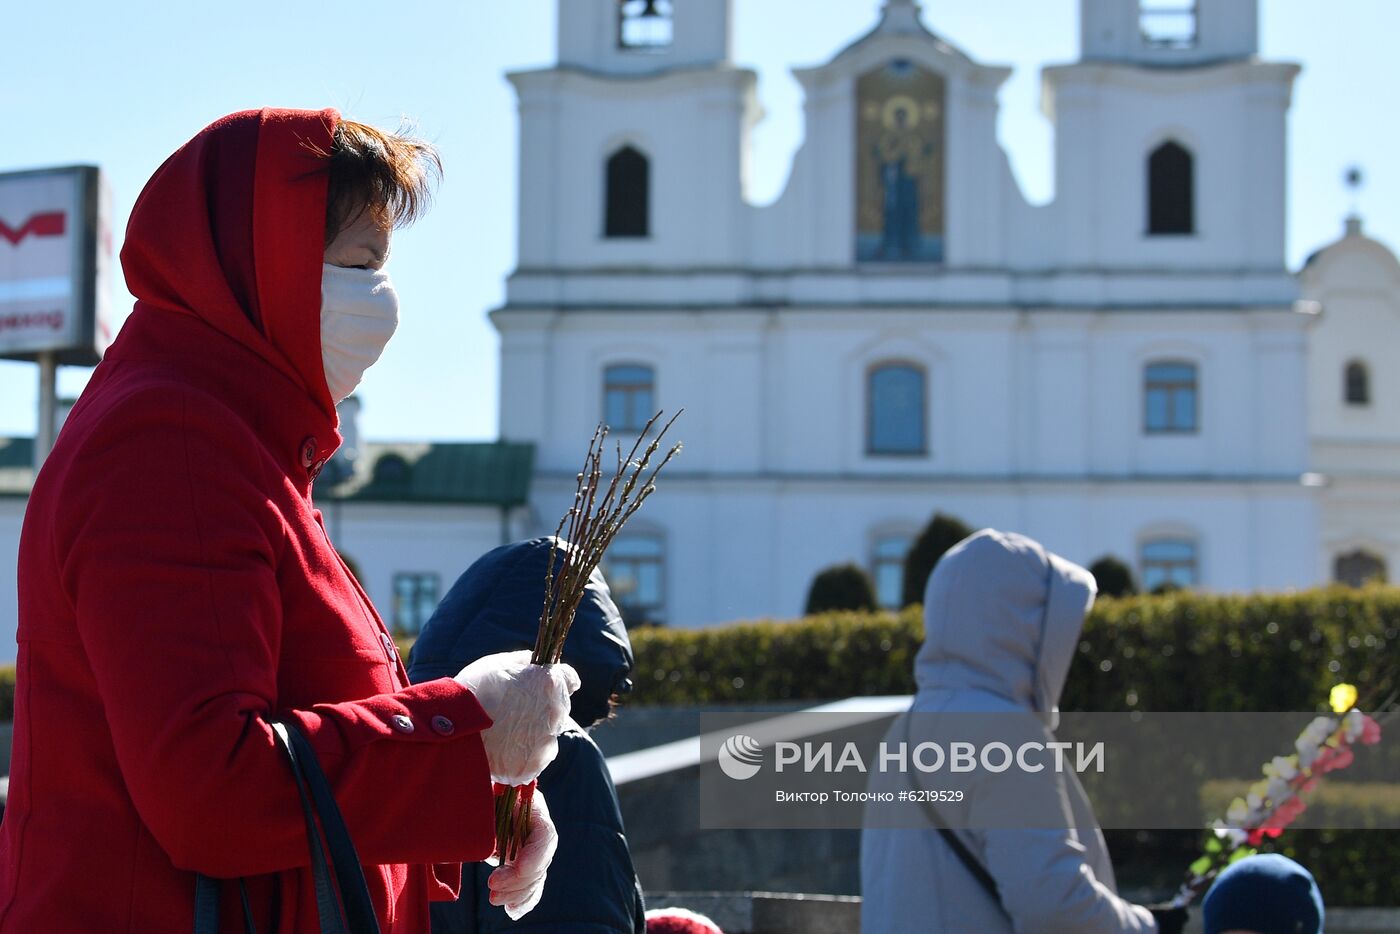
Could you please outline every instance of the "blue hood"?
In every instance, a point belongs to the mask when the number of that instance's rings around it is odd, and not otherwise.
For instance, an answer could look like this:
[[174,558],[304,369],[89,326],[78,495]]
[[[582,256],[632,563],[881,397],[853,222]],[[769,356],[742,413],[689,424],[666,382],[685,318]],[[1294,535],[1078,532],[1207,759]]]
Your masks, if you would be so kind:
[[[533,648],[544,603],[545,578],[553,537],[546,537],[500,546],[477,560],[457,580],[423,628],[410,654],[409,675],[414,683],[455,675],[467,664],[488,654]],[[609,715],[608,696],[619,690],[633,667],[633,655],[625,627],[600,570],[593,571],[564,647],[563,660],[575,668],[583,683],[572,699],[571,718],[582,727],[590,726]],[[563,555],[556,555],[556,567],[562,565]]]

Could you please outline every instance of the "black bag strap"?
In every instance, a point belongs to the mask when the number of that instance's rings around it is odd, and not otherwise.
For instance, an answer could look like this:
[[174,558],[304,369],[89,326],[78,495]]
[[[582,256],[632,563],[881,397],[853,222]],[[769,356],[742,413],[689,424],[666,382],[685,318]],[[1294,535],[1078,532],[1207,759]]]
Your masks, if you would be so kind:
[[380,934],[378,922],[360,861],[327,779],[308,741],[293,725],[274,722],[274,730],[279,732],[285,728],[295,767],[299,766],[306,787],[310,789],[330,853],[348,928],[348,934]]
[[[996,881],[992,875],[955,832],[947,827],[933,803],[926,798],[920,797],[919,802],[928,820],[966,869],[978,882],[997,905],[1003,907]],[[905,729],[906,740],[911,740],[912,720],[911,714],[906,714]]]
[[[306,826],[321,934],[381,934],[362,868],[327,780],[309,743],[293,724],[274,721],[270,724],[295,777]],[[198,873],[196,880],[194,934],[218,934],[220,889],[218,881]],[[246,934],[256,934],[245,882],[239,879]],[[335,870],[339,893],[330,881],[330,870],[321,838],[323,830]]]
[[219,892],[219,881],[200,873],[196,877],[194,923],[194,934],[218,934],[220,893]]
[[330,880],[326,857],[323,849],[315,811],[308,793],[307,758],[314,760],[314,755],[305,755],[291,737],[295,736],[305,742],[297,729],[279,721],[273,721],[270,725],[281,746],[295,777],[303,812],[310,853],[318,915],[322,934],[349,934],[341,908]]
[[[195,934],[206,932],[217,934],[219,921],[220,891],[220,881],[198,873],[196,880],[195,913]],[[245,934],[258,934],[254,923],[245,880],[239,878],[240,896],[244,913],[244,926]]]

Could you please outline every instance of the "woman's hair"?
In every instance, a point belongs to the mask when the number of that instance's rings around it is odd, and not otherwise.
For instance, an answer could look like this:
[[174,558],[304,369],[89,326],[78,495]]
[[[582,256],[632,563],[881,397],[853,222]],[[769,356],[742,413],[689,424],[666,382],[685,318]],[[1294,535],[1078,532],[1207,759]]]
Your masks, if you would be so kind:
[[429,207],[433,182],[441,177],[441,163],[436,150],[430,143],[403,133],[391,134],[355,121],[343,120],[336,127],[328,159],[329,187],[326,215],[325,241],[328,245],[340,232],[368,211],[376,222],[386,227],[400,227],[416,221]]

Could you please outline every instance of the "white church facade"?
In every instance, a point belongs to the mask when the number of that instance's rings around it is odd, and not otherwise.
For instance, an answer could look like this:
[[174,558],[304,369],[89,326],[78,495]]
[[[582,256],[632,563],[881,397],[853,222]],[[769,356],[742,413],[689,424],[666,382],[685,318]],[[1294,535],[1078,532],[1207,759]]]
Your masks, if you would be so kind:
[[[897,601],[904,550],[935,512],[1028,534],[1083,565],[1109,554],[1126,562],[1146,589],[1167,582],[1213,591],[1277,590],[1400,574],[1400,261],[1350,218],[1341,237],[1292,270],[1285,259],[1286,125],[1296,65],[1260,60],[1254,0],[1080,0],[1080,59],[1043,70],[1043,107],[1055,130],[1055,199],[1029,205],[996,138],[997,90],[1010,71],[974,61],[931,31],[912,0],[869,0],[877,24],[824,65],[795,72],[805,91],[805,139],[777,201],[756,207],[745,190],[750,133],[760,115],[754,74],[731,61],[731,0],[559,0],[558,63],[510,75],[520,102],[518,264],[491,319],[500,336],[500,440],[473,444],[360,443],[352,403],[342,409],[348,443],[315,492],[336,540],[390,625],[411,635],[463,568],[501,540],[550,532],[569,503],[586,442],[599,420],[628,442],[655,409],[686,410],[674,429],[686,448],[609,554],[606,571],[629,616],[683,627],[800,614],[811,579],[826,566],[854,561],[870,570],[884,602]],[[0,633],[13,658],[15,554],[33,463],[30,439],[0,439]]]
[[1285,261],[1285,135],[1295,65],[1259,60],[1256,5],[1238,0],[1198,0],[1152,36],[1154,5],[1133,0],[1082,0],[1080,61],[1044,71],[1044,111],[1055,127],[1056,198],[1042,207],[1026,203],[996,138],[997,90],[1010,71],[975,62],[925,27],[915,2],[886,0],[876,26],[824,65],[795,72],[805,91],[805,138],[779,200],[759,208],[744,197],[748,135],[758,115],[754,74],[731,63],[729,0],[562,0],[557,65],[511,75],[521,111],[519,262],[493,320],[501,336],[501,435],[537,446],[532,505],[542,523],[567,507],[584,438],[599,419],[626,435],[654,408],[687,410],[677,427],[687,449],[623,545],[619,578],[644,614],[678,625],[800,612],[809,582],[822,567],[851,560],[869,567],[889,600],[905,547],[936,510],[971,524],[1020,530],[1084,564],[1109,554],[1129,562],[1147,587],[1165,581],[1222,591],[1301,587],[1329,577],[1320,542],[1325,495],[1313,468],[1307,419],[1308,339],[1317,318]]

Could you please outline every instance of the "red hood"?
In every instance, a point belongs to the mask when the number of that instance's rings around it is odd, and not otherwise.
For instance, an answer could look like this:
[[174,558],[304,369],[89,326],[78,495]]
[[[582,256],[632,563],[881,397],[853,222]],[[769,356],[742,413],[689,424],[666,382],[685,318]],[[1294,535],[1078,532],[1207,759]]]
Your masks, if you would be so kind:
[[147,184],[131,213],[121,257],[128,288],[141,304],[196,317],[262,357],[293,380],[335,424],[335,410],[325,380],[320,338],[321,273],[328,180],[324,165],[340,115],[334,110],[311,111],[268,108],[231,114],[211,124],[167,159]]

